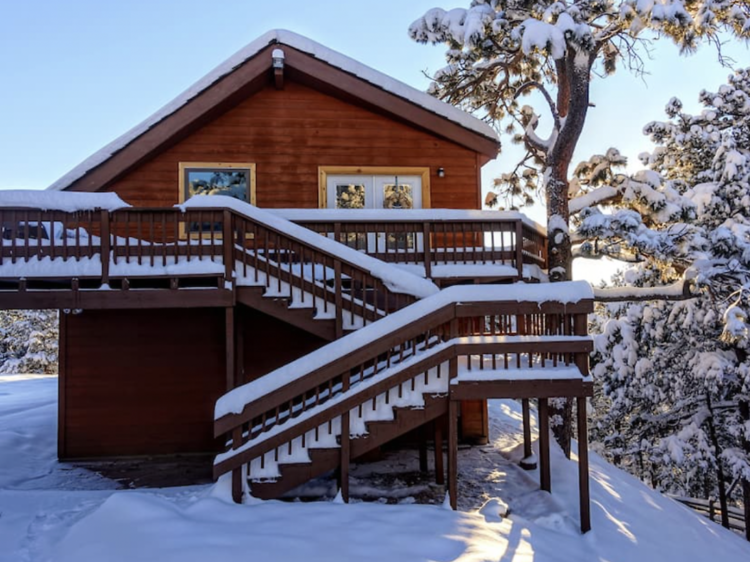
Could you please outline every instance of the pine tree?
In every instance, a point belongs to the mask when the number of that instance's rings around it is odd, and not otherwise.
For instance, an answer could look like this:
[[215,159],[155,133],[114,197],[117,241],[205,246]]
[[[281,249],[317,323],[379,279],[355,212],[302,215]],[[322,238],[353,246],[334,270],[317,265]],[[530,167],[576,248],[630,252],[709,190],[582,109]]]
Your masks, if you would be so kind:
[[58,339],[59,333],[58,314],[57,310],[34,310],[28,311],[8,310],[0,312],[0,373],[9,374],[56,374],[58,369]]
[[[445,43],[447,66],[435,73],[431,93],[446,101],[481,114],[524,146],[527,153],[515,168],[497,179],[496,186],[507,197],[530,203],[539,189],[544,195],[547,211],[549,271],[551,281],[570,279],[574,242],[578,243],[581,256],[596,257],[597,246],[582,232],[569,233],[570,216],[606,199],[622,198],[628,189],[640,205],[653,215],[687,211],[673,195],[659,190],[657,173],[595,188],[599,167],[594,166],[588,175],[594,183],[584,186],[570,179],[572,159],[585,122],[590,102],[591,73],[613,74],[621,63],[636,71],[644,66],[640,55],[647,32],[673,40],[684,54],[695,50],[702,40],[719,45],[718,33],[729,32],[743,38],[750,38],[750,7],[744,0],[664,0],[656,3],[633,0],[472,0],[468,9],[432,9],[410,26],[409,35],[418,42]],[[593,228],[593,238],[599,238],[601,230],[616,229],[627,233],[623,242],[643,243],[650,233],[649,222],[641,219],[636,205],[615,217],[589,216],[583,227]],[[537,91],[545,101],[552,132],[544,139],[537,133],[541,112],[520,103],[520,98]],[[569,404],[563,412],[564,428],[557,427],[556,435],[567,454],[570,450],[571,416]],[[671,250],[673,232],[654,233],[648,251]],[[613,244],[605,249],[626,258],[630,250]],[[679,202],[661,213],[655,208],[672,198]],[[610,151],[609,168],[617,164],[618,153]]]
[[[694,219],[687,225],[666,220],[650,229],[653,234],[680,231],[680,237],[650,237],[638,259],[640,263],[617,282],[641,287],[660,286],[679,279],[690,281],[694,297],[680,302],[652,301],[603,306],[593,374],[602,384],[597,400],[599,438],[608,454],[660,489],[698,497],[719,496],[726,524],[727,487],[736,479],[742,480],[745,509],[750,508],[750,428],[748,406],[750,399],[750,366],[746,360],[750,340],[750,150],[750,68],[735,73],[717,92],[701,92],[700,100],[705,109],[699,115],[684,114],[680,100],[672,99],[667,107],[668,121],[649,123],[644,129],[657,147],[641,161],[664,180],[662,191],[692,206]],[[604,245],[615,244],[625,236],[614,227],[598,241]],[[673,244],[659,247],[655,242],[667,240]],[[596,219],[598,211],[589,211]]]

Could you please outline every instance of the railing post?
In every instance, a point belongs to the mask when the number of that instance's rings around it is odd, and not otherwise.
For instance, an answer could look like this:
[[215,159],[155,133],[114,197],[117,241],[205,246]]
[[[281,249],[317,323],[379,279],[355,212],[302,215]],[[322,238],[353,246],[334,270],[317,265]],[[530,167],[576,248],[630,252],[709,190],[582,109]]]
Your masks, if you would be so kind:
[[424,257],[423,261],[425,270],[425,275],[427,279],[431,279],[431,249],[430,232],[431,230],[429,222],[425,221],[423,224],[423,249]]
[[[340,456],[339,473],[339,487],[343,501],[349,504],[349,479],[350,457],[350,412],[347,411],[341,414]],[[342,380],[342,393],[346,393],[350,387],[350,379],[348,373],[345,373]]]
[[523,221],[517,218],[515,228],[516,261],[516,265],[518,272],[518,279],[519,281],[523,279]]
[[335,318],[335,336],[337,340],[343,336],[343,322],[342,299],[342,279],[341,262],[337,259],[334,260],[334,288],[335,292],[334,296]]
[[[233,469],[231,479],[232,498],[235,503],[242,503],[243,487],[242,479],[244,470],[242,464],[238,467]],[[232,431],[232,449],[235,450],[241,446],[242,434],[242,429],[238,426]]]
[[110,255],[111,250],[110,246],[111,242],[110,229],[110,216],[108,210],[100,210],[100,248],[101,270],[101,279],[102,285],[109,285],[109,277]]
[[224,208],[223,213],[223,219],[222,223],[223,229],[222,236],[223,258],[225,269],[225,280],[233,283],[234,275],[234,240],[233,233],[232,214],[230,210]]

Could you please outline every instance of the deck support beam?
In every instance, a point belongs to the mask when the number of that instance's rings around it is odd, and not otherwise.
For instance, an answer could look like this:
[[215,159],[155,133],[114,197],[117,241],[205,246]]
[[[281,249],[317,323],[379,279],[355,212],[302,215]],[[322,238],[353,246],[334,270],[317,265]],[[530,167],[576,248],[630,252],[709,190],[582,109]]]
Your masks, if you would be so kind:
[[457,510],[457,505],[458,453],[458,437],[457,433],[458,425],[458,413],[459,403],[454,400],[450,400],[449,404],[448,455],[448,475],[449,481],[448,486],[448,490],[450,505],[453,510]]
[[234,307],[225,307],[225,372],[227,392],[235,388],[236,381],[235,362],[236,358],[235,353],[235,328]]
[[533,453],[531,435],[531,426],[530,403],[528,398],[522,398],[522,417],[523,435],[524,457],[519,464],[522,469],[527,470],[535,470],[538,464],[532,459]]
[[580,516],[581,532],[585,533],[591,530],[590,508],[589,471],[588,452],[587,429],[586,397],[577,397],[577,404],[578,453],[579,473],[579,484]]
[[340,467],[338,473],[338,483],[342,498],[345,503],[349,503],[349,482],[350,460],[350,413],[347,411],[341,415],[340,457]]
[[[231,477],[231,487],[232,499],[235,503],[242,504],[243,486],[244,488],[242,480],[244,470],[242,464],[232,470]],[[232,448],[236,449],[240,447],[242,443],[242,433],[241,428],[236,428],[232,433]]]
[[441,417],[434,421],[434,456],[435,480],[438,485],[445,485],[445,475],[443,449],[443,437],[442,428],[439,422],[444,418]]
[[428,464],[427,441],[427,425],[420,426],[418,439],[419,441],[419,470],[422,474],[426,474],[429,469]]
[[540,488],[545,491],[551,492],[550,454],[549,423],[549,415],[548,400],[545,398],[538,398],[539,446]]

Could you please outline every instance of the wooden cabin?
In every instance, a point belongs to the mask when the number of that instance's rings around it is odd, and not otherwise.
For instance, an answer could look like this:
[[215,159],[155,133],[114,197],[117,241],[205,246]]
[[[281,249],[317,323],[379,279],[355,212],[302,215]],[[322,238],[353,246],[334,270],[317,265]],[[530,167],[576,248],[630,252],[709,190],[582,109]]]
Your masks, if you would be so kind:
[[[499,395],[528,399],[567,396],[578,398],[580,407],[590,393],[585,315],[591,308],[591,296],[579,287],[568,301],[545,290],[546,240],[545,230],[520,214],[481,211],[480,169],[498,153],[497,134],[482,121],[294,33],[274,30],[253,42],[154,115],[95,154],[51,186],[44,200],[0,199],[3,244],[0,259],[0,306],[7,308],[60,308],[59,458],[69,459],[218,452],[214,474],[231,473],[237,499],[250,481],[253,494],[273,498],[306,479],[336,467],[345,475],[349,460],[420,428],[433,430],[441,474],[443,434],[449,438],[449,473],[455,482],[455,449],[458,438],[477,443],[488,439],[486,398]],[[335,448],[309,450],[302,465],[293,450],[319,438],[326,423]],[[364,404],[386,410],[393,400],[390,425],[362,413]],[[499,371],[525,367],[537,378],[497,380]],[[459,284],[494,284],[476,300]],[[542,486],[549,486],[549,462],[542,446]],[[278,464],[286,459],[296,472],[280,479]],[[371,379],[384,371],[395,373],[392,385]],[[512,282],[531,281],[528,301]],[[418,394],[416,404],[404,399],[405,385]],[[540,375],[545,368],[568,369],[567,374]],[[473,369],[487,372],[480,378],[460,374]],[[496,287],[515,288],[506,301]],[[579,423],[585,440],[585,413]],[[268,430],[273,440],[261,444]]]

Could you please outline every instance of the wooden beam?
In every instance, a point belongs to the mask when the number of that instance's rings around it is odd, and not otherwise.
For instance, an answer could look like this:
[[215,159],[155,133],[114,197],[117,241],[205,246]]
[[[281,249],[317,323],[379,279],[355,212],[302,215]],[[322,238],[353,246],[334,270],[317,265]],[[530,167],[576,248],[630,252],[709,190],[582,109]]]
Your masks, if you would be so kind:
[[531,435],[530,403],[528,398],[524,398],[522,401],[522,417],[523,433],[524,457],[518,465],[525,470],[533,470],[537,468],[537,463],[534,461],[526,460],[531,458],[533,454]]
[[66,406],[67,370],[68,366],[67,353],[68,314],[60,310],[58,312],[59,316],[58,379],[58,398],[57,451],[59,459],[67,458],[66,441]]
[[[232,498],[235,503],[242,503],[243,485],[242,479],[244,470],[243,465],[240,465],[232,470],[231,481],[231,488]],[[232,449],[236,449],[240,447],[242,442],[242,429],[239,427],[232,432]]]
[[445,485],[445,474],[443,452],[443,439],[441,423],[440,423],[443,418],[434,421],[434,456],[435,478],[436,483],[440,485]]
[[448,475],[449,481],[448,490],[451,508],[457,510],[457,490],[458,468],[458,437],[457,433],[458,427],[458,411],[459,403],[451,399],[449,405],[449,420],[448,459]]
[[78,289],[33,291],[0,291],[0,309],[118,309],[167,308],[203,308],[232,306],[234,302],[233,291],[225,289],[211,289],[197,290],[185,289],[174,291],[167,289],[151,289],[125,290],[130,284],[123,281],[123,290],[82,290]]
[[227,392],[235,388],[236,375],[235,368],[236,355],[235,352],[235,320],[234,307],[227,307],[225,310],[225,372]]
[[578,397],[577,403],[578,449],[579,475],[580,524],[582,533],[588,532],[591,528],[590,501],[589,474],[587,424],[586,401],[586,397]]
[[341,415],[340,457],[339,480],[339,488],[341,492],[342,498],[345,503],[349,503],[349,483],[350,461],[350,412],[347,411]]
[[550,493],[551,491],[550,454],[549,423],[549,413],[548,402],[546,398],[539,398],[538,403],[539,446],[540,485],[541,489]]
[[535,380],[505,380],[483,381],[462,381],[458,384],[451,387],[451,398],[461,400],[471,400],[491,398],[545,398],[564,397],[593,396],[593,382],[580,379],[537,379]]
[[426,474],[428,471],[427,441],[427,425],[422,425],[419,430],[419,469],[421,473]]

